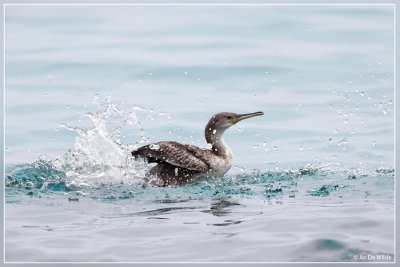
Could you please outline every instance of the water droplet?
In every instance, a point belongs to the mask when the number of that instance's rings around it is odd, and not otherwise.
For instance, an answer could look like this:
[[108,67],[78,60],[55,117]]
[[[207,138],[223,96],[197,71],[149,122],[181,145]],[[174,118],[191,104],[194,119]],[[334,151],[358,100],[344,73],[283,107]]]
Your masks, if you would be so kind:
[[154,74],[151,72],[150,75],[151,76]]
[[207,143],[207,147],[206,145],[207,149],[211,149],[212,148],[212,144],[211,143]]
[[6,147],[5,150],[5,152],[10,152],[11,148],[10,150],[10,147]]
[[264,141],[262,145],[265,147],[266,146],[266,142]]
[[260,147],[259,144],[257,144],[253,145],[253,147],[254,149],[258,149]]
[[147,111],[145,109],[139,106],[135,105],[133,108],[134,111]]
[[165,117],[168,119],[172,118],[171,117],[168,113],[164,112],[160,112],[159,111],[158,116]]
[[97,104],[99,107],[100,105],[99,94],[98,96],[97,92],[94,96],[92,103]]
[[299,150],[302,151],[304,150],[304,147],[299,147]]
[[340,140],[340,142],[339,140],[337,144],[338,146],[345,145],[347,144],[347,140],[348,139],[344,138]]
[[245,172],[245,168],[239,166],[235,166],[233,167],[241,172]]
[[66,109],[70,109],[70,106],[68,105],[66,105]]
[[186,72],[185,70],[184,75],[187,75],[187,71]]
[[213,132],[214,136],[215,135],[217,131],[214,129]]
[[273,146],[273,150],[277,150],[279,148],[277,146]]
[[202,106],[204,104],[200,101],[199,100],[198,105]]
[[151,150],[159,150],[160,148],[161,147],[157,144],[150,144],[149,147]]
[[361,91],[361,96],[365,96],[365,92],[363,91]]
[[374,140],[373,139],[372,146],[376,146],[377,142]]
[[341,114],[342,112],[341,108],[340,110],[339,108],[337,111],[338,114]]

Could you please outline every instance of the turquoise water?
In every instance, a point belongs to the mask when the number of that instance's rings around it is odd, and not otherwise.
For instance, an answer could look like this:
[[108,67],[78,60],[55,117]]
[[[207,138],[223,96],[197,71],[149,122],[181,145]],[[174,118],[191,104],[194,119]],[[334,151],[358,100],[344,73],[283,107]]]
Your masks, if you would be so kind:
[[[393,261],[394,255],[394,47],[393,8],[386,6],[181,6],[7,6],[5,22],[6,90],[5,152],[6,172],[5,251],[6,261],[77,261],[161,262],[167,261],[214,262],[364,261],[362,256],[385,255],[380,261]],[[173,140],[205,147],[203,129],[210,116],[220,111],[243,112],[264,111],[264,116],[239,123],[227,131],[225,140],[234,154],[233,167],[225,176],[217,179],[203,179],[181,187],[156,187],[145,173],[150,167],[127,156],[134,147],[162,140]]]

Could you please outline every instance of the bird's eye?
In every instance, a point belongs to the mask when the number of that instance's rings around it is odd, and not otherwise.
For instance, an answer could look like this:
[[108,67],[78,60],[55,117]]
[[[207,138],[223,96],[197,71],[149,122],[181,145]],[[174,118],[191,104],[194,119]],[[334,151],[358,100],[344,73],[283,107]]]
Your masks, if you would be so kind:
[[227,116],[227,119],[232,119],[232,116]]

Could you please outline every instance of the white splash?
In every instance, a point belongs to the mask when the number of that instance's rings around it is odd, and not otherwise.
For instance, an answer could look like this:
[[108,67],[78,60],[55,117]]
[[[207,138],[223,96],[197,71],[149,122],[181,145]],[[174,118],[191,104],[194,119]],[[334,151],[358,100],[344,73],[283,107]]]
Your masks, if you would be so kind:
[[[132,112],[126,113],[120,109],[112,102],[110,97],[108,97],[105,104],[101,103],[96,94],[95,101],[99,108],[104,110],[93,113],[87,113],[81,116],[82,119],[88,119],[92,126],[88,129],[83,129],[62,124],[60,126],[77,134],[73,147],[64,155],[52,161],[54,167],[65,172],[67,177],[68,182],[72,185],[87,186],[97,186],[103,184],[115,183],[134,184],[143,183],[145,179],[148,167],[144,162],[136,161],[130,156],[132,151],[141,144],[147,142],[148,138],[144,134],[144,130],[139,119],[139,112],[147,112],[141,108],[133,107]],[[122,144],[124,126],[135,125],[140,135],[138,142],[132,144]]]

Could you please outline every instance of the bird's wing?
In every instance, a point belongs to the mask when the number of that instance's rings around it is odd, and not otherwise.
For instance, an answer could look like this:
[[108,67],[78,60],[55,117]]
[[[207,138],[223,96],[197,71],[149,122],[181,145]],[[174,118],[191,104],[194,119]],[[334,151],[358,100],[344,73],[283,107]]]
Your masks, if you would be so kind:
[[132,152],[132,154],[135,158],[139,158],[138,157],[147,159],[148,162],[165,162],[177,167],[203,172],[208,171],[209,167],[202,159],[198,157],[198,153],[200,153],[200,148],[190,145],[186,145],[171,141],[162,141],[157,143],[152,144],[141,147],[135,151]]

